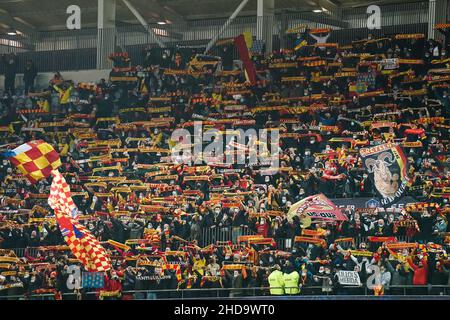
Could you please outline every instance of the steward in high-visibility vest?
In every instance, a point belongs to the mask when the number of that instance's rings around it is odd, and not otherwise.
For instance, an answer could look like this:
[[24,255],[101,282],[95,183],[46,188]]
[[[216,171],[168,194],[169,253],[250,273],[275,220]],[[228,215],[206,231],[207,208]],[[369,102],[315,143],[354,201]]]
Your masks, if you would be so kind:
[[273,295],[283,295],[284,293],[284,287],[283,274],[280,270],[280,266],[276,265],[275,270],[271,272],[268,278],[268,280],[270,287],[270,294]]
[[284,283],[285,293],[288,294],[292,295],[299,294],[300,291],[299,286],[299,281],[300,277],[298,272],[294,270],[289,273],[285,272],[284,274],[283,272],[283,279]]

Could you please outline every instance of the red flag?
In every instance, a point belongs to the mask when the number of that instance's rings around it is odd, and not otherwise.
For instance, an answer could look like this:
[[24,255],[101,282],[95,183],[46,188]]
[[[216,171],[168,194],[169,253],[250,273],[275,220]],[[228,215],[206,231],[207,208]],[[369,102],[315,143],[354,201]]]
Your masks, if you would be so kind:
[[234,42],[238,50],[240,59],[243,63],[246,78],[248,82],[252,85],[256,85],[256,71],[253,63],[251,59],[250,58],[250,54],[243,34],[240,35],[234,39]]

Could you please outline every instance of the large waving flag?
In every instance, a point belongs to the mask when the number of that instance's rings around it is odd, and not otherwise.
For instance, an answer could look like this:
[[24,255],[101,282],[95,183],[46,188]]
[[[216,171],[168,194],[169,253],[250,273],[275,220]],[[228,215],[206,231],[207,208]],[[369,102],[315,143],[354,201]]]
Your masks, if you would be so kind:
[[55,170],[51,172],[53,179],[48,200],[50,207],[54,210],[56,219],[66,242],[74,255],[86,268],[89,271],[103,272],[111,269],[111,263],[105,250],[94,236],[82,225],[74,218],[76,210],[76,207],[73,203],[70,192],[70,188],[62,175],[59,171]]
[[[246,78],[248,82],[252,85],[256,85],[257,78],[256,75],[256,70],[254,65],[251,59],[249,49],[249,37],[251,40],[251,35],[246,37],[246,34],[241,34],[233,40],[238,50],[240,59],[242,61]],[[247,42],[246,40],[247,37]]]
[[59,155],[51,145],[41,140],[35,140],[24,144],[8,152],[4,153],[4,155],[14,166],[18,168],[21,173],[33,184],[42,179],[50,176],[52,170],[57,169],[61,164]]
[[307,197],[292,205],[288,213],[287,218],[290,223],[295,215],[302,219],[319,219],[327,221],[344,221],[349,220],[340,208],[339,208],[324,195],[322,194],[319,194]]
[[47,177],[53,175],[50,195],[48,201],[50,207],[54,210],[56,219],[67,244],[76,258],[81,261],[88,271],[94,271],[101,272],[111,269],[111,264],[105,250],[98,241],[87,229],[78,222],[78,210],[71,197],[70,188],[62,175],[57,169],[62,164],[59,155],[51,145],[41,140],[35,140],[24,144],[3,154],[10,160],[10,162],[20,170],[31,183],[35,183],[39,180]]

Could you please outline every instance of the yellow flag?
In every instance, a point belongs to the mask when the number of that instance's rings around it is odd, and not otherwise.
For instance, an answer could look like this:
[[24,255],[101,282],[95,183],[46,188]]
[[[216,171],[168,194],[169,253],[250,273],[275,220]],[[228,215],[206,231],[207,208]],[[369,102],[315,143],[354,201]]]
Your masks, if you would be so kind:
[[253,40],[252,35],[250,31],[245,31],[244,33],[243,31],[244,38],[248,49],[251,49],[253,46]]

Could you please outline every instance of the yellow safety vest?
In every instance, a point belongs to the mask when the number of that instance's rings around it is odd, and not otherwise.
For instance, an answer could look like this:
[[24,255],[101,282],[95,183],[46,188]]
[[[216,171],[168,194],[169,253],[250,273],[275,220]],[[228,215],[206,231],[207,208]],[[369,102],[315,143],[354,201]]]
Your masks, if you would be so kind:
[[286,273],[283,274],[284,285],[286,294],[297,294],[300,292],[299,287],[299,279],[300,277],[298,271],[294,271],[288,274]]
[[269,275],[268,279],[270,287],[270,293],[273,295],[283,295],[284,293],[284,287],[283,274],[280,270],[275,270]]

